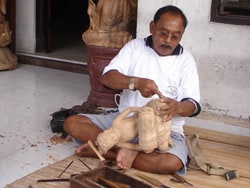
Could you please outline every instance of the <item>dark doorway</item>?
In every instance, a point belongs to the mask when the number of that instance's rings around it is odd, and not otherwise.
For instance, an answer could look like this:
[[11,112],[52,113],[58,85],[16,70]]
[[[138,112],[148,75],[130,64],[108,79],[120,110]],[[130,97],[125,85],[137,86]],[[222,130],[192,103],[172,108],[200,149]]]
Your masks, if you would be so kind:
[[[41,56],[69,62],[78,63],[82,64],[87,62],[87,52],[86,47],[82,39],[82,35],[84,31],[88,29],[89,25],[89,17],[87,12],[88,6],[88,0],[36,0],[36,53]],[[137,11],[135,8],[132,14],[133,20],[128,30],[132,33],[133,37],[136,37],[136,23]],[[137,8],[137,0],[132,1],[136,3]],[[97,0],[93,1],[97,3]]]
[[6,9],[7,9],[6,19],[9,23],[10,30],[12,31],[12,41],[8,46],[12,52],[15,52],[15,33],[16,17],[16,0],[8,0],[7,3]]
[[81,62],[86,62],[87,58],[85,46],[84,42],[82,40],[82,34],[89,26],[89,20],[87,12],[88,4],[88,0],[37,0],[36,7],[37,17],[36,21],[37,23],[36,34],[37,32],[36,52],[52,58],[64,59],[65,60]]

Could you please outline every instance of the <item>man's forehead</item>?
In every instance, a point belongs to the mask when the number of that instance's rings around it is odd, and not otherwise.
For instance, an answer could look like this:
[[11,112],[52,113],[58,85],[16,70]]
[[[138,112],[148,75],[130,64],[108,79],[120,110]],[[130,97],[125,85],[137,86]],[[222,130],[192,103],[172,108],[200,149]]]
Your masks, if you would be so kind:
[[184,21],[182,17],[180,17],[182,16],[176,13],[168,12],[163,14],[162,14],[160,18],[155,24],[157,24],[158,27],[163,29],[170,26],[173,27],[183,27],[184,30]]

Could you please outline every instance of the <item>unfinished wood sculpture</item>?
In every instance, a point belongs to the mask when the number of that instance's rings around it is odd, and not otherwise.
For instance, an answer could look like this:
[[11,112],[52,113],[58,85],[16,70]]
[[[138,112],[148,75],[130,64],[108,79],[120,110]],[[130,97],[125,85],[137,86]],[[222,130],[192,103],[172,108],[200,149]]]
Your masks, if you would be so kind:
[[[155,114],[155,109],[159,106],[164,104],[158,99],[152,99],[146,106],[140,107],[130,107],[123,111],[112,123],[112,127],[99,134],[96,142],[98,149],[101,154],[104,154],[114,146],[116,146],[130,149],[142,151],[146,153],[149,153],[157,149],[162,152],[167,151],[172,145],[172,141],[170,136],[171,130],[171,125],[170,121],[166,122],[163,122],[161,117]],[[137,137],[138,135],[138,143],[134,143],[128,142]],[[128,115],[134,113],[131,117]]]
[[7,0],[0,0],[0,12],[5,15],[6,13],[6,6]]
[[93,0],[89,0],[88,9],[87,11],[89,16],[90,21],[90,25],[88,29],[83,33],[82,37],[84,42],[88,45],[99,46],[104,47],[119,48],[123,47],[123,45],[132,39],[132,35],[128,31],[128,27],[130,22],[131,16],[131,9],[134,8],[134,3],[129,3],[136,0],[98,0],[97,5]]
[[5,20],[6,10],[6,0],[0,0],[0,70],[7,70],[5,69],[11,70],[15,69],[17,64],[17,57],[6,47],[11,41],[11,32],[10,30],[8,21]]

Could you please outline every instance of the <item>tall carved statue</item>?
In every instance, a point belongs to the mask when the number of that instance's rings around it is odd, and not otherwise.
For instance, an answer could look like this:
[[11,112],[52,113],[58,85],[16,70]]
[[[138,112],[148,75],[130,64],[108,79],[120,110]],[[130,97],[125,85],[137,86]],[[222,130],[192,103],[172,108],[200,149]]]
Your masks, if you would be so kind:
[[135,36],[135,31],[137,12],[137,0],[88,0],[88,8],[87,12],[89,16],[90,24],[89,28],[82,34],[82,38],[85,43],[87,47],[88,53],[88,59],[87,66],[90,79],[90,84],[91,88],[90,93],[86,102],[81,105],[77,105],[72,108],[77,112],[86,112],[86,109],[92,109],[92,106],[113,108],[117,107],[115,100],[115,95],[120,92],[104,87],[100,82],[100,78],[102,74],[104,68],[110,61],[119,51],[123,46]]
[[0,0],[0,12],[5,15],[6,13],[6,4],[7,0]]
[[100,46],[105,47],[120,48],[126,43],[133,38],[131,33],[128,32],[129,27],[132,17],[132,13],[134,13],[134,9],[136,8],[136,4],[134,3],[138,0],[98,0],[97,5],[93,0],[89,0],[88,13],[90,21],[90,25],[88,30],[83,33],[83,40],[87,45]]
[[6,6],[7,0],[0,0],[0,70],[4,70],[8,69],[9,70],[15,69],[17,64],[17,58],[7,47],[7,46],[11,41],[11,32],[10,30],[8,21],[5,20],[6,10]]

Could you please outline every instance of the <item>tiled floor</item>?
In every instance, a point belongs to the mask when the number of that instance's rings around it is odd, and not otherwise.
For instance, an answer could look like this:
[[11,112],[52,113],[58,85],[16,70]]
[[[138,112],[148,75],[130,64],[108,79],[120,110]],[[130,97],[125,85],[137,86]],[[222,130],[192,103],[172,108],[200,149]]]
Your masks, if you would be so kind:
[[0,71],[0,132],[0,187],[12,182],[36,170],[46,166],[73,154],[76,146],[74,142],[54,145],[50,142],[50,138],[55,134],[51,132],[49,122],[51,119],[50,113],[54,112],[62,107],[67,108],[75,105],[80,104],[86,100],[90,90],[88,75],[63,71],[41,67],[19,64],[17,69],[10,71]]

